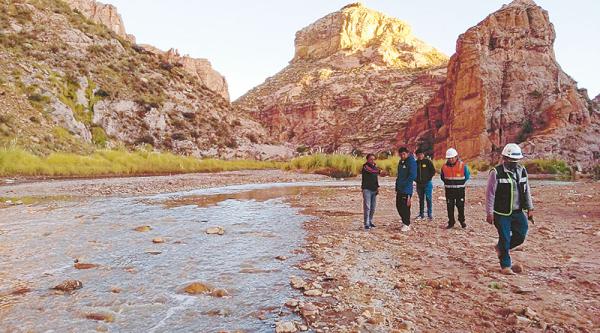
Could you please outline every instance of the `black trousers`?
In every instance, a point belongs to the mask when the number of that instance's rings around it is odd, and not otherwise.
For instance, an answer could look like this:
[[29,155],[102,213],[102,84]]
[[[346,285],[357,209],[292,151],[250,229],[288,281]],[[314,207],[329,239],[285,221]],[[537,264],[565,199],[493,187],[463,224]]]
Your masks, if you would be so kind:
[[404,193],[396,192],[396,207],[399,214],[401,218],[403,224],[409,226],[410,224],[410,207],[408,203],[411,197],[410,195]]
[[446,188],[445,192],[447,204],[448,222],[448,225],[453,226],[456,222],[454,214],[454,207],[456,207],[458,211],[458,219],[461,224],[465,223],[464,207],[465,205],[465,188]]

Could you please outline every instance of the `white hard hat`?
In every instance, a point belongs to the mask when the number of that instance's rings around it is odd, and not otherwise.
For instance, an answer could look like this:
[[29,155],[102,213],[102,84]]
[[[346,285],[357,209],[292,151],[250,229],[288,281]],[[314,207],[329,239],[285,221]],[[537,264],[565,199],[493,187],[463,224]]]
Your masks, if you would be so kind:
[[446,152],[446,159],[447,159],[459,156],[458,155],[458,152],[453,148],[449,148]]
[[512,159],[518,160],[523,158],[522,150],[521,150],[520,146],[514,143],[508,143],[504,148],[502,152],[502,156]]

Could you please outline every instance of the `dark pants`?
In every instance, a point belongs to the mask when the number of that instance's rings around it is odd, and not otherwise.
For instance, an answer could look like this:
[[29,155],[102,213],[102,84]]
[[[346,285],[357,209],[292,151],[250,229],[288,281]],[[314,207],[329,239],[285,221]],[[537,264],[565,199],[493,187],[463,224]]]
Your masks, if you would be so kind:
[[500,264],[502,268],[511,267],[512,265],[511,258],[509,252],[509,250],[514,248],[522,244],[526,237],[528,229],[528,221],[523,211],[517,211],[508,216],[502,216],[494,213],[494,224],[498,231],[499,237],[498,248],[500,252]]
[[449,227],[455,225],[454,207],[458,208],[458,219],[462,226],[465,222],[464,208],[465,202],[465,188],[446,188],[445,191],[447,204],[448,222]]
[[396,192],[396,207],[399,214],[401,218],[403,224],[409,226],[410,224],[410,207],[408,204],[409,201],[411,196],[407,194],[398,192]]

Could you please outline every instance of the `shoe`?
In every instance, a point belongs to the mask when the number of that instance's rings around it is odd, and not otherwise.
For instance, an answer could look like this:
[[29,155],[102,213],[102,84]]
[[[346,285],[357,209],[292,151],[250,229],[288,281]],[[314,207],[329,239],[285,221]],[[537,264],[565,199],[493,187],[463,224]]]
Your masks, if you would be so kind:
[[370,227],[373,228],[377,226],[372,223],[370,223]]
[[371,226],[366,226],[368,225],[364,226],[364,229],[368,231],[369,230],[371,229]]
[[428,221],[433,221],[433,217],[432,216],[428,216]]
[[415,217],[415,220],[419,221],[420,220],[424,220],[424,216],[422,215],[417,215],[419,216]]
[[410,226],[406,225],[403,225],[401,229],[401,232],[408,232],[410,230]]
[[460,224],[463,229],[465,229],[467,226],[465,222],[461,222]]
[[505,267],[501,269],[500,273],[504,275],[516,275],[516,273],[510,268],[512,267]]
[[454,224],[448,224],[446,227],[446,229],[450,229],[454,227]]

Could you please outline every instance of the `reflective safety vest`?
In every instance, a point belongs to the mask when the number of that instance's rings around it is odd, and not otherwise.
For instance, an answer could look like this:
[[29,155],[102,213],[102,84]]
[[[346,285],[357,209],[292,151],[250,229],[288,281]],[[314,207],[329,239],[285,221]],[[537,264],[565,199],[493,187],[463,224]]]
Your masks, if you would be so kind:
[[517,175],[513,173],[513,177],[506,172],[505,171],[503,165],[500,165],[496,167],[495,166],[497,183],[494,204],[494,213],[504,216],[510,216],[513,212],[513,204],[515,192],[518,191],[519,195],[519,203],[521,209],[529,209],[526,198],[527,192],[528,175],[526,169],[522,167],[519,167],[516,172],[519,173],[518,178],[514,179]]
[[464,188],[466,183],[465,166],[464,162],[458,160],[453,166],[447,165],[449,164],[444,164],[441,171],[444,177],[444,183],[446,188]]

